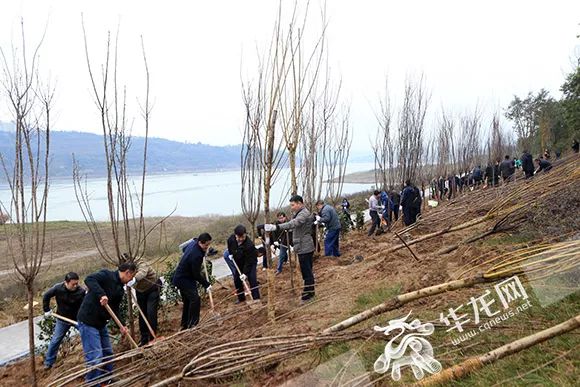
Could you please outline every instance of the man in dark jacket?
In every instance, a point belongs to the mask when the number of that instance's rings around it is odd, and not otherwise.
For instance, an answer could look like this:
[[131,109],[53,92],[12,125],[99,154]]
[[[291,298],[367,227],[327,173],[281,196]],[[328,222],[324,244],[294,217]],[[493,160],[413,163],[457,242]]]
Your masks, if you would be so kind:
[[316,217],[316,224],[323,223],[326,227],[326,234],[324,244],[325,252],[325,256],[332,257],[340,257],[339,244],[339,240],[341,228],[341,224],[337,213],[333,206],[325,204],[323,200],[318,200],[316,204],[319,213]]
[[197,239],[192,241],[185,247],[184,252],[173,276],[172,282],[179,290],[182,298],[183,306],[181,324],[181,329],[188,329],[198,324],[199,320],[201,303],[197,288],[198,283],[202,285],[206,290],[211,291],[211,285],[201,273],[204,258],[212,240],[211,236],[207,233],[203,233]]
[[513,160],[511,160],[509,155],[506,155],[504,161],[501,162],[500,166],[500,170],[502,178],[504,182],[508,182],[512,179],[515,172],[515,164]]
[[313,218],[309,210],[305,206],[302,196],[294,195],[290,200],[290,205],[291,209],[294,213],[293,219],[288,222],[277,225],[271,224],[264,225],[265,232],[273,232],[277,230],[293,230],[293,238],[294,250],[298,256],[301,271],[304,282],[304,287],[301,299],[303,303],[310,301],[315,295],[315,283],[313,271],[313,255],[315,248],[314,242],[312,235]]
[[235,226],[234,233],[227,239],[227,247],[229,254],[229,258],[234,260],[241,273],[236,270],[233,277],[235,286],[237,291],[238,303],[246,302],[246,298],[244,286],[244,281],[249,281],[249,285],[251,290],[253,300],[260,300],[259,285],[257,279],[257,251],[255,245],[247,236],[247,229],[242,225]]
[[542,171],[547,172],[552,169],[552,164],[548,161],[540,157],[535,160],[538,166],[538,167],[535,171],[535,173],[538,173]]
[[[116,315],[119,315],[119,308],[124,295],[124,285],[131,285],[134,281],[134,276],[136,272],[136,265],[132,263],[124,263],[119,266],[117,272],[104,269],[86,277],[85,281],[88,291],[82,303],[77,316],[78,326],[86,362],[89,367],[101,364],[103,359],[113,355],[107,325],[111,317],[104,306],[108,305]],[[86,381],[90,386],[92,381],[111,373],[113,369],[113,365],[109,363],[98,368],[94,368],[86,374]],[[121,330],[123,334],[127,334],[127,330],[124,326]]]
[[534,167],[532,157],[530,153],[526,150],[524,150],[522,156],[521,155],[522,168],[525,174],[526,179],[534,176]]
[[[78,312],[86,293],[85,289],[79,286],[79,277],[77,273],[71,272],[65,275],[64,282],[56,284],[44,293],[43,298],[43,309],[45,317],[49,317],[52,314],[50,306],[50,301],[54,296],[57,306],[57,314],[72,320],[76,321]],[[68,332],[72,325],[57,318],[51,340],[46,353],[44,363],[45,369],[50,369],[56,361],[58,350],[62,341]]]
[[409,179],[405,183],[405,187],[402,192],[401,200],[401,204],[403,208],[404,223],[408,226],[416,222],[417,217],[420,213],[422,200],[421,195],[419,189],[412,184]]

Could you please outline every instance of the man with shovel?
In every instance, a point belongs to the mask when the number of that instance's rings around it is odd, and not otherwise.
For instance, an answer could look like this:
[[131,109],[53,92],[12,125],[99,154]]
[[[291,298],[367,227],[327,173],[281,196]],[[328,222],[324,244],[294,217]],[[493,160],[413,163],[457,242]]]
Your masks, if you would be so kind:
[[207,233],[202,233],[197,239],[189,243],[185,248],[181,259],[172,278],[172,282],[179,290],[182,298],[183,306],[181,322],[181,326],[182,330],[191,328],[199,323],[201,303],[197,288],[197,283],[201,284],[209,293],[211,290],[211,285],[201,272],[202,267],[206,253],[210,246],[212,239],[211,235]]
[[310,302],[315,297],[315,280],[313,270],[313,258],[315,247],[311,231],[314,220],[312,215],[309,210],[305,207],[303,198],[298,195],[294,195],[290,200],[290,207],[294,214],[293,219],[285,223],[279,224],[265,224],[263,229],[267,232],[274,232],[278,230],[293,230],[293,240],[294,250],[297,254],[304,283],[304,287],[301,299],[302,303]]
[[[43,308],[45,317],[51,316],[50,300],[54,297],[57,305],[56,315],[72,320],[76,320],[78,312],[86,293],[85,289],[79,286],[79,277],[77,273],[71,272],[65,275],[64,282],[57,283],[43,294]],[[60,345],[62,341],[67,334],[72,325],[57,317],[53,334],[46,353],[44,363],[45,369],[50,369],[55,363]]]
[[[114,271],[103,269],[86,277],[85,281],[88,291],[80,307],[77,318],[78,326],[86,362],[89,367],[97,366],[107,360],[113,353],[107,326],[110,319],[119,315],[119,308],[125,294],[124,285],[133,286],[137,266],[133,263],[127,262],[119,265],[118,270]],[[86,382],[91,386],[93,381],[112,373],[113,367],[112,362],[91,370],[86,374]],[[127,327],[121,326],[120,329],[122,334],[128,335]]]
[[252,299],[255,301],[260,299],[259,286],[257,279],[257,251],[255,245],[247,236],[247,229],[242,225],[237,225],[234,230],[234,234],[229,237],[227,241],[227,247],[231,258],[237,269],[234,273],[234,283],[237,291],[238,303],[246,302],[246,292],[249,284]]
[[140,263],[138,270],[135,276],[136,283],[134,287],[136,293],[137,303],[141,311],[139,315],[139,327],[141,336],[140,345],[142,346],[146,345],[156,337],[152,336],[157,333],[157,325],[158,321],[157,317],[160,298],[161,281],[153,268],[145,263]]

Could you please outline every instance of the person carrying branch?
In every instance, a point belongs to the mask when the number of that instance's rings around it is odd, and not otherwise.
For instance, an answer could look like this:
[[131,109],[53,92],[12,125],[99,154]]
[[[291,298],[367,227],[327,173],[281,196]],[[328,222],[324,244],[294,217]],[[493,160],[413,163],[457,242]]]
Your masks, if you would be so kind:
[[229,254],[229,258],[234,260],[240,272],[236,269],[233,276],[234,282],[237,292],[237,303],[242,303],[246,301],[244,282],[249,283],[253,300],[260,300],[259,286],[257,278],[257,250],[255,245],[247,235],[246,227],[242,225],[235,226],[234,233],[227,239],[227,247]]
[[202,285],[207,291],[211,291],[211,285],[204,276],[201,271],[205,255],[210,246],[212,239],[211,235],[207,233],[202,233],[198,238],[190,242],[186,245],[181,259],[176,269],[172,279],[172,284],[178,288],[182,297],[183,307],[181,321],[181,329],[183,330],[191,328],[199,323],[201,303],[197,288],[198,283]]
[[272,224],[265,224],[263,229],[267,232],[273,232],[277,230],[293,230],[293,242],[294,250],[298,256],[302,276],[304,283],[304,287],[300,302],[305,303],[311,301],[315,295],[315,281],[313,271],[313,258],[315,247],[311,232],[314,220],[309,210],[305,207],[303,198],[299,195],[293,195],[290,200],[290,206],[294,216],[292,220],[278,225]]
[[[111,317],[104,305],[109,306],[115,315],[119,315],[119,308],[125,293],[125,285],[131,286],[135,283],[134,278],[137,269],[135,264],[126,262],[119,265],[118,270],[114,271],[103,269],[86,277],[85,281],[88,291],[80,307],[77,318],[79,331],[86,363],[90,367],[97,366],[114,354],[109,337],[107,325]],[[86,382],[90,385],[94,381],[112,373],[113,369],[112,363],[107,363],[101,367],[91,369],[86,375]],[[122,326],[121,332],[127,335],[127,328]]]
[[[50,317],[52,313],[50,306],[50,300],[55,297],[57,308],[56,313],[60,316],[76,321],[78,312],[86,293],[85,289],[79,286],[79,275],[74,272],[70,272],[65,275],[64,282],[57,283],[43,294],[43,309],[45,317]],[[45,369],[50,369],[55,363],[60,345],[67,334],[72,325],[62,320],[57,318],[55,323],[53,335],[50,342],[45,356],[44,365]]]
[[326,234],[324,244],[325,252],[325,256],[330,257],[340,257],[339,244],[339,240],[341,228],[340,220],[336,211],[332,206],[326,204],[321,200],[317,200],[316,206],[320,215],[316,216],[316,222],[323,223],[326,227]]
[[[136,283],[134,287],[136,291],[137,302],[141,310],[146,317],[154,333],[157,334],[158,324],[158,312],[160,297],[161,281],[155,270],[145,263],[140,263],[138,270],[135,276]],[[139,313],[139,326],[141,338],[140,343],[141,346],[147,345],[153,339],[146,322]]]

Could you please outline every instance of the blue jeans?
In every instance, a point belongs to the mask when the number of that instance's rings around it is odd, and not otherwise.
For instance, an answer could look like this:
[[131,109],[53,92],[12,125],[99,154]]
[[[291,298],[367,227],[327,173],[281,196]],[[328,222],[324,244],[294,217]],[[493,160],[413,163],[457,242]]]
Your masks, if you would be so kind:
[[339,243],[340,229],[335,230],[328,230],[326,234],[325,243],[325,256],[340,257],[339,247]]
[[280,245],[280,248],[278,260],[277,272],[282,272],[283,265],[288,259],[288,248],[285,246]]
[[48,349],[45,356],[44,365],[48,367],[52,367],[55,363],[60,345],[62,341],[65,337],[71,327],[71,325],[61,320],[56,319],[56,326],[55,324],[53,335],[49,344]]
[[[109,338],[108,331],[106,326],[100,329],[78,322],[78,327],[82,343],[86,363],[88,367],[92,367],[110,359],[113,354],[112,347]],[[108,374],[112,373],[113,369],[112,363],[109,363],[98,368],[92,369],[86,374],[85,379],[87,383],[94,381]]]

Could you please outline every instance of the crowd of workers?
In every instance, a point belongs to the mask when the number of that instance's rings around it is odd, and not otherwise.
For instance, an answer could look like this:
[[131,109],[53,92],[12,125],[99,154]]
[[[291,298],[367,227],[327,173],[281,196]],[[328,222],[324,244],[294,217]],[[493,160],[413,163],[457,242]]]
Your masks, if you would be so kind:
[[[66,275],[63,282],[57,284],[43,294],[43,307],[46,317],[52,316],[56,318],[56,324],[44,361],[45,368],[50,369],[54,365],[60,345],[72,326],[78,328],[86,363],[91,369],[86,375],[88,385],[104,385],[103,381],[112,373],[112,363],[106,361],[113,353],[108,328],[109,321],[119,316],[121,303],[125,294],[136,294],[137,305],[140,310],[139,318],[140,346],[148,345],[156,336],[158,328],[157,318],[162,282],[156,272],[149,266],[143,263],[136,265],[124,254],[126,261],[120,264],[116,271],[104,269],[86,276],[84,288],[79,283],[79,276],[72,272]],[[263,256],[263,268],[269,268],[272,255],[278,257],[276,273],[281,273],[291,251],[297,255],[304,285],[300,301],[304,303],[311,302],[315,295],[315,280],[313,270],[314,253],[317,249],[317,234],[321,225],[325,226],[324,250],[325,256],[340,257],[339,240],[341,225],[336,208],[321,201],[316,202],[317,213],[311,213],[305,205],[302,196],[294,195],[290,200],[290,207],[293,214],[291,219],[282,212],[278,213],[276,222],[258,226],[258,232],[264,243],[256,246],[243,225],[236,226],[226,243],[227,247],[223,256],[232,274],[238,303],[247,301],[260,302],[260,293],[257,272],[258,259]],[[211,294],[212,288],[206,265],[206,259],[212,240],[210,233],[203,233],[181,245],[182,256],[171,279],[165,279],[178,289],[182,300],[181,329],[190,329],[200,322],[201,299],[199,293],[199,287]],[[52,297],[56,302],[56,311],[52,311],[50,304]],[[128,335],[127,327],[120,325],[121,334]]]
[[[102,382],[112,373],[112,363],[106,361],[113,353],[108,330],[109,321],[119,315],[122,299],[128,293],[136,296],[139,313],[140,346],[145,346],[155,339],[158,329],[157,317],[162,285],[161,279],[151,267],[143,263],[138,267],[124,254],[125,261],[115,271],[104,269],[85,277],[86,288],[79,285],[79,276],[73,272],[66,274],[63,282],[55,285],[43,294],[43,306],[45,316],[56,316],[56,325],[44,360],[45,368],[49,369],[54,365],[60,344],[73,325],[78,328],[86,363],[91,369],[86,375],[88,385],[106,385]],[[317,213],[310,212],[299,194],[290,198],[291,219],[283,212],[279,212],[274,223],[256,227],[263,244],[256,246],[244,225],[237,225],[227,240],[223,257],[232,274],[238,304],[248,301],[255,303],[260,301],[260,287],[257,274],[258,259],[262,257],[263,270],[269,268],[272,255],[277,256],[276,274],[280,274],[292,251],[297,255],[303,282],[301,303],[311,302],[315,295],[315,281],[313,269],[314,254],[318,247],[318,234],[321,228],[325,229],[324,244],[324,256],[340,257],[339,238],[342,226],[336,208],[321,201],[316,202]],[[172,278],[166,280],[178,289],[182,300],[181,330],[191,328],[199,324],[201,303],[199,287],[211,294],[212,287],[205,262],[213,239],[208,232],[181,244],[182,256]],[[536,168],[529,152],[525,151],[519,159],[513,159],[508,155],[483,169],[479,165],[470,172],[431,180],[431,199],[440,200],[469,188],[506,184],[515,179],[517,169],[521,168],[526,179],[552,168],[549,151],[535,159]],[[417,221],[425,195],[408,179],[400,193],[396,190],[374,191],[368,200],[369,215],[372,221],[368,235],[383,231],[383,224],[390,228],[399,218],[399,209],[402,208],[404,225],[410,225]],[[343,211],[351,227],[350,204],[346,198],[342,202]],[[51,311],[50,302],[53,297],[56,301],[56,311]],[[128,334],[126,327],[120,325],[121,334]],[[578,153],[578,142],[573,150]]]

